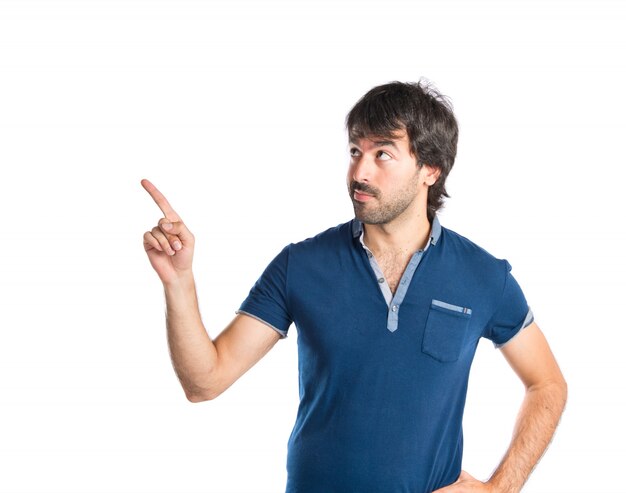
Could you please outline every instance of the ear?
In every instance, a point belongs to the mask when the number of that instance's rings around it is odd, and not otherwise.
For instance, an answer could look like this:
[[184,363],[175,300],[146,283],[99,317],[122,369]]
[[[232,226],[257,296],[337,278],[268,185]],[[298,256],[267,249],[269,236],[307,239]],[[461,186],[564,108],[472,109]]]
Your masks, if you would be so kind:
[[440,175],[441,171],[440,167],[429,166],[431,165],[424,164],[422,168],[422,174],[424,183],[428,186],[434,185]]

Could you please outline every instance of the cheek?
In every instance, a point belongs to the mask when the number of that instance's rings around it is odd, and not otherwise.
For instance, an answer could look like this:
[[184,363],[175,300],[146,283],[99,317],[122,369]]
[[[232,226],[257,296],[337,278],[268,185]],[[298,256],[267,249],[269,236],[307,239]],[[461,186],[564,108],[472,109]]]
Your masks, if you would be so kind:
[[352,181],[354,174],[356,166],[354,165],[356,164],[351,161],[350,161],[347,168],[346,176],[346,180],[348,184]]

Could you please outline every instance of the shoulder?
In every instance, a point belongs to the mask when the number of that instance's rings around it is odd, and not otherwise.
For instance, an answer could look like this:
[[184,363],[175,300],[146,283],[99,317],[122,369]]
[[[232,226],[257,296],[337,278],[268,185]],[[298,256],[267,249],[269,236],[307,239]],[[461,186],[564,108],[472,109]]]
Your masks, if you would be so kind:
[[466,237],[452,230],[445,227],[442,227],[440,242],[445,244],[445,248],[451,250],[451,253],[462,253],[466,255],[481,257],[490,260],[499,260],[485,249]]
[[331,248],[336,249],[340,244],[349,242],[352,234],[352,221],[349,221],[330,228],[304,240],[291,244],[290,248],[292,252],[302,252],[323,250],[327,248]]
[[501,279],[511,268],[508,262],[504,259],[497,258],[485,249],[461,234],[447,228],[443,227],[438,244],[440,247],[439,251],[442,258],[454,265],[457,268],[467,272],[471,272],[484,277],[494,276]]

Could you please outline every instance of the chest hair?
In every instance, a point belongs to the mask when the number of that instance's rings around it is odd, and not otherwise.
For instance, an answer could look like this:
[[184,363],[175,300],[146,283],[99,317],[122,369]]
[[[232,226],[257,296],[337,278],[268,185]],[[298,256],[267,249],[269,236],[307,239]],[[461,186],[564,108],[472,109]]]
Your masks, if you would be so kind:
[[392,293],[395,294],[397,287],[406,268],[411,258],[411,254],[404,252],[383,252],[385,253],[376,254],[375,257],[389,286]]

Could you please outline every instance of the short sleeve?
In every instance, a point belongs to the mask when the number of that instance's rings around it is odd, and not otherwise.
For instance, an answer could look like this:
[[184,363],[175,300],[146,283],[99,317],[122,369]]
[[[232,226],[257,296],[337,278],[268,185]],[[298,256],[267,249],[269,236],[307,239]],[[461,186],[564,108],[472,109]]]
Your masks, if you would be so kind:
[[505,270],[505,277],[504,286],[499,303],[483,334],[488,339],[492,341],[496,347],[500,347],[510,340],[522,329],[530,324],[533,320],[533,316],[521,288],[511,273],[511,266],[506,260],[502,260]]
[[289,258],[289,246],[287,246],[272,260],[250,291],[237,312],[251,316],[263,322],[278,332],[282,337],[286,337],[292,321],[287,304],[287,278]]

